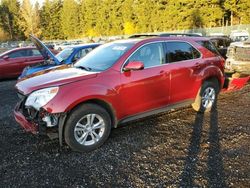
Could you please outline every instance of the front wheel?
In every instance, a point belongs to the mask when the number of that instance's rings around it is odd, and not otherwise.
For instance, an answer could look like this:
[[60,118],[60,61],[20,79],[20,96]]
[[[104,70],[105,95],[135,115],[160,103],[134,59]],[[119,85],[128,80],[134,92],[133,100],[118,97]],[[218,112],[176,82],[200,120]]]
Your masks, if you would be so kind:
[[202,112],[207,112],[211,111],[214,107],[216,103],[217,99],[217,96],[219,92],[219,86],[217,81],[205,81],[202,85],[196,97],[195,101],[192,105],[192,106],[195,111]]
[[87,152],[95,149],[102,145],[107,139],[110,133],[111,129],[111,120],[109,115],[106,110],[98,105],[92,104],[83,104],[74,110],[70,115],[66,123],[64,133],[66,143],[74,150],[82,152]]

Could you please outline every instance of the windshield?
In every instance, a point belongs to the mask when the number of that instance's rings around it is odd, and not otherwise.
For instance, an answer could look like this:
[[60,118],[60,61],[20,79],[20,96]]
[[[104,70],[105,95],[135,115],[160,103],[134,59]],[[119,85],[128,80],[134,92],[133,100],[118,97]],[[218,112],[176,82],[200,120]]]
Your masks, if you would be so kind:
[[60,59],[60,58],[64,61],[73,53],[74,49],[72,48],[65,48],[65,49],[56,55],[56,57]]
[[88,69],[88,70],[99,71],[103,71],[109,68],[126,52],[135,44],[132,43],[108,43],[98,47],[89,53],[75,64],[74,66],[77,67],[84,67]]

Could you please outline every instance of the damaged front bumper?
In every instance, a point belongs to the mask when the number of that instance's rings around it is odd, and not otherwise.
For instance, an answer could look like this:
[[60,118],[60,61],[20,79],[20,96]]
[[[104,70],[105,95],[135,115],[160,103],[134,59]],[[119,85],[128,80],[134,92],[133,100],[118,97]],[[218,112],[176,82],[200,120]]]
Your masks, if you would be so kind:
[[17,122],[26,132],[30,132],[34,134],[42,135],[46,135],[50,137],[51,139],[58,138],[59,138],[60,142],[61,145],[62,143],[63,131],[63,127],[66,116],[66,113],[51,114],[42,109],[38,111],[32,108],[28,108],[24,105],[26,100],[25,97],[21,97],[22,101],[17,104],[14,110],[14,115],[15,119]]

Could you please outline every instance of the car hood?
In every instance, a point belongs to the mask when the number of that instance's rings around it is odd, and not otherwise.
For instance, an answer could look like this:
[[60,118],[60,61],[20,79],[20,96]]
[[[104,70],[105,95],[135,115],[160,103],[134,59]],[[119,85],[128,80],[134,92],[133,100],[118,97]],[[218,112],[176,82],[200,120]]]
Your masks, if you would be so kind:
[[63,66],[58,66],[57,68],[41,71],[35,73],[27,76],[19,80],[18,81],[16,85],[17,90],[21,93],[21,94],[26,95],[36,90],[49,87],[58,86],[71,83],[74,82],[92,78],[96,77],[98,73],[96,72],[91,72],[85,71],[81,69],[73,67],[71,67],[68,65],[61,65]]
[[54,63],[57,65],[59,65],[63,60],[55,56],[39,39],[32,35],[30,35],[31,40],[39,51],[40,51],[41,55],[43,56],[45,60],[52,59],[53,59]]

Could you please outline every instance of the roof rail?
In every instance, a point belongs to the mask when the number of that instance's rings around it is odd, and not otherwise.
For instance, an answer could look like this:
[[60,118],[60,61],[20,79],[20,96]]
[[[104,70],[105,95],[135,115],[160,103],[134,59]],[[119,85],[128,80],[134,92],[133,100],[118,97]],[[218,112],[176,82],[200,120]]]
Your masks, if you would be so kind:
[[157,34],[134,34],[136,35],[132,35],[127,38],[134,38],[147,37],[151,37],[160,36]]
[[180,37],[184,36],[182,37],[202,37],[201,35],[194,33],[160,33],[158,34],[137,34],[129,36],[129,38],[133,38],[148,37],[157,37],[155,36],[162,37],[170,37],[175,36]]
[[162,33],[157,36],[164,37],[178,36],[193,37],[203,37],[201,35],[194,33]]

